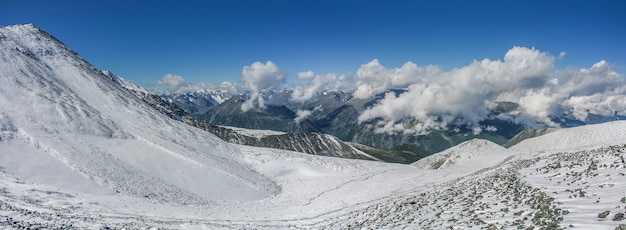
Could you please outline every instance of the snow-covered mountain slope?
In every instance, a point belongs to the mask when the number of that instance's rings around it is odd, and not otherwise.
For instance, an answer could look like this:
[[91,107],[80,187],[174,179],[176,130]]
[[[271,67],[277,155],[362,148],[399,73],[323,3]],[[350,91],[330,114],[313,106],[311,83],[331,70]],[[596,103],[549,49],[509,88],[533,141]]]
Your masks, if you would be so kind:
[[[2,74],[0,81],[0,101],[2,125],[10,128],[3,132],[2,151],[6,153],[32,152],[34,156],[47,154],[52,162],[74,172],[76,177],[89,178],[103,190],[141,197],[154,197],[159,200],[183,203],[194,203],[220,199],[261,199],[276,194],[279,190],[278,186],[266,177],[250,169],[237,159],[239,155],[236,149],[213,136],[169,119],[153,109],[99,71],[51,36],[32,25],[4,27],[0,32],[1,44],[0,54]],[[22,172],[3,161],[1,166],[13,173]],[[93,184],[85,184],[85,189]]]
[[487,140],[479,139],[473,139],[427,157],[423,158],[412,164],[413,165],[423,169],[439,169],[472,170],[477,170],[498,165],[508,158],[514,155],[512,152],[499,145]]
[[547,134],[542,135],[538,137],[527,139],[509,148],[515,151],[532,151],[536,152],[545,151],[559,151],[595,148],[605,146],[618,145],[626,143],[626,121],[615,121],[604,123],[557,130]]
[[[603,136],[590,138],[588,143],[577,149],[558,152],[532,152],[516,145],[510,160],[494,165],[493,154],[503,149],[481,140],[469,142],[454,153],[462,159],[440,170],[428,170],[409,165],[325,157],[266,148],[258,148],[228,143],[205,131],[185,124],[165,115],[86,62],[54,38],[32,25],[0,27],[0,228],[86,229],[119,228],[137,229],[146,227],[205,229],[378,229],[382,228],[435,229],[565,228],[608,229],[626,225],[623,215],[626,179],[625,146],[604,146],[614,133],[623,132],[622,123],[609,124],[596,133],[594,126],[563,130],[527,140],[546,145],[548,136],[559,132],[561,136],[591,134]],[[472,164],[491,161],[488,168]]]

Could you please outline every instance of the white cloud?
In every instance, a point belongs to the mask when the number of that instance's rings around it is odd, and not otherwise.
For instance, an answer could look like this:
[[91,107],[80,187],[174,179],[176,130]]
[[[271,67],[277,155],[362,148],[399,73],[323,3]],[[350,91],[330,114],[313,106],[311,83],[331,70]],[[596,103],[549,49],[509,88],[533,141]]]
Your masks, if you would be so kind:
[[159,80],[158,81],[159,84],[165,85],[169,87],[170,88],[180,88],[189,85],[189,82],[187,81],[181,76],[170,74],[166,74]]
[[487,126],[485,129],[485,130],[490,132],[494,132],[498,130],[498,128],[494,126]]
[[561,73],[557,79],[560,87],[555,90],[557,95],[561,96],[562,106],[570,109],[575,117],[582,120],[586,119],[589,113],[609,116],[613,115],[617,112],[623,114],[626,112],[626,83],[623,75],[621,75],[610,65],[603,60],[593,65],[590,69],[570,69]]
[[220,88],[226,90],[232,94],[234,94],[239,93],[241,86],[237,83],[232,82],[228,81],[225,81],[220,84]]
[[299,72],[297,76],[300,79],[311,79],[316,76],[315,75],[314,72],[309,70],[310,71],[303,72]]
[[255,107],[255,103],[260,108],[265,108],[265,104],[264,100],[260,94],[261,90],[266,89],[285,83],[285,76],[273,62],[268,61],[264,64],[258,61],[249,66],[244,66],[242,72],[242,80],[244,84],[244,87],[250,91],[250,97],[241,107],[242,111],[246,112]]
[[315,73],[311,71],[298,73],[298,78],[302,79],[306,79],[310,80],[309,85],[299,85],[293,88],[293,91],[291,99],[298,102],[303,102],[311,99],[318,95],[324,91],[335,91],[345,89],[349,87],[349,84],[346,75],[337,75],[333,73],[329,74],[319,75],[313,74]]
[[313,114],[313,112],[319,111],[322,110],[322,106],[321,105],[317,105],[313,110],[297,110],[296,114],[296,118],[294,118],[294,122],[297,123],[299,123]]
[[311,110],[298,110],[296,113],[296,118],[294,119],[295,123],[299,123],[303,120],[310,116],[311,115],[313,111]]
[[355,85],[355,91],[353,95],[356,98],[362,99],[371,97],[388,89],[395,88],[405,88],[412,84],[422,82],[428,82],[427,76],[435,76],[442,72],[440,68],[436,66],[419,67],[415,64],[411,62],[407,62],[400,68],[386,69],[376,58],[368,63],[361,65],[357,71]]
[[166,86],[167,88],[163,90],[164,92],[159,91],[158,93],[184,93],[202,91],[202,90],[219,88],[227,90],[232,93],[238,92],[240,86],[235,83],[229,82],[225,82],[221,83],[219,87],[212,84],[202,83],[192,83],[188,81],[181,76],[172,74],[165,74],[159,81],[158,79],[158,84]]
[[597,62],[589,69],[570,69],[556,73],[554,67],[555,57],[547,53],[532,48],[514,47],[505,53],[504,60],[488,60],[475,61],[464,67],[445,72],[436,67],[419,67],[410,62],[405,63],[401,68],[387,69],[376,60],[361,66],[357,74],[355,97],[360,98],[370,97],[387,89],[397,87],[405,87],[408,91],[397,96],[393,93],[387,93],[383,99],[360,115],[359,122],[374,121],[376,132],[424,134],[434,130],[446,129],[450,124],[467,126],[476,132],[494,129],[480,126],[479,122],[487,119],[490,110],[500,101],[514,102],[519,104],[519,110],[509,116],[517,122],[532,126],[542,125],[556,126],[549,116],[564,112],[570,112],[579,119],[585,119],[589,113],[611,115],[617,112],[623,114],[626,110],[626,88],[623,77],[604,61]]

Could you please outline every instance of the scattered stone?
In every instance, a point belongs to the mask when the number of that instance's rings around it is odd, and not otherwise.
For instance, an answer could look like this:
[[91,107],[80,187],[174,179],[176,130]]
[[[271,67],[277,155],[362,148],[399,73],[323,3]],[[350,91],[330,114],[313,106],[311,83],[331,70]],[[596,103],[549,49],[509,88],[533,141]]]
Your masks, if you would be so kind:
[[604,212],[598,214],[598,218],[603,218],[603,219],[607,217],[609,215],[610,211],[606,210],[608,211],[604,211]]
[[613,217],[613,221],[620,221],[625,219],[624,217],[624,213],[618,213]]

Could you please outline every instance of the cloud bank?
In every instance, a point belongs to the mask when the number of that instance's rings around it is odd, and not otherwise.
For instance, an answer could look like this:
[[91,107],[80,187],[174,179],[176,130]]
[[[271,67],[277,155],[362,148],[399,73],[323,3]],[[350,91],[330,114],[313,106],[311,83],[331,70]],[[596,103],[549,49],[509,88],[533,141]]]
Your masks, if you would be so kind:
[[[300,83],[293,87],[290,99],[295,102],[304,102],[315,98],[325,91],[352,91],[354,99],[374,99],[375,95],[386,92],[383,98],[360,114],[358,121],[371,127],[378,133],[426,134],[434,130],[447,130],[451,125],[467,127],[475,133],[497,131],[496,127],[481,127],[481,121],[493,118],[492,112],[500,102],[512,102],[518,105],[517,109],[498,115],[498,119],[507,120],[530,127],[559,126],[553,121],[553,117],[565,114],[583,121],[593,114],[607,116],[626,115],[626,84],[624,76],[619,73],[616,67],[602,60],[586,68],[576,68],[572,67],[561,70],[555,70],[555,62],[565,58],[566,52],[561,52],[556,56],[533,48],[513,47],[506,52],[502,59],[494,60],[489,59],[475,60],[465,66],[446,71],[435,65],[419,66],[410,61],[397,68],[384,67],[377,58],[360,66],[354,75],[341,75],[333,73],[319,74],[312,71],[300,72],[296,75]],[[256,107],[264,108],[266,103],[260,92],[264,90],[278,87],[286,82],[285,75],[272,60],[264,63],[256,62],[242,68],[241,84],[228,82],[224,85],[236,90],[241,87],[249,92],[249,99],[240,107],[244,112]],[[191,84],[180,76],[167,74],[158,82],[177,92],[207,88],[208,84]],[[311,115],[312,111],[303,110],[298,112],[296,121],[300,121]],[[390,89],[403,89],[404,93],[389,92]]]
[[[500,117],[530,126],[548,125],[557,126],[549,116],[569,112],[578,119],[585,120],[589,113],[611,116],[617,113],[622,114],[626,111],[626,89],[623,76],[605,61],[600,61],[588,69],[569,69],[559,72],[554,72],[554,63],[557,57],[533,48],[515,47],[507,51],[503,60],[488,60],[474,61],[465,67],[444,71],[435,66],[418,67],[408,61],[400,68],[388,69],[381,66],[376,60],[361,66],[357,75],[355,98],[361,98],[382,92],[387,88],[406,86],[407,91],[397,96],[393,93],[387,93],[384,98],[359,116],[359,122],[373,121],[375,130],[382,133],[424,134],[434,130],[445,130],[450,125],[463,125],[478,131],[489,130],[489,127],[481,127],[479,123],[488,118],[489,113],[497,106],[497,102],[513,102],[519,104],[518,110]],[[562,58],[563,52],[558,58]]]
[[244,87],[250,91],[250,98],[243,103],[240,109],[245,112],[251,110],[256,105],[260,108],[265,108],[265,103],[260,91],[262,90],[285,83],[285,76],[273,62],[268,61],[264,64],[258,61],[249,66],[244,66],[242,72],[242,80]]

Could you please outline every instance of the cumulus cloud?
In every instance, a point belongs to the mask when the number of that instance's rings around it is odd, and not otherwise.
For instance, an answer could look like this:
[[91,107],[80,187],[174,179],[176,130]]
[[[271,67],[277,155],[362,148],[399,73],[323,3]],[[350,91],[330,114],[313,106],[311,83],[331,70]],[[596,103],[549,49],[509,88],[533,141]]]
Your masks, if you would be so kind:
[[377,132],[415,134],[424,134],[434,130],[444,130],[450,125],[465,125],[476,133],[484,131],[493,131],[493,127],[481,127],[479,123],[487,118],[491,110],[501,101],[519,103],[519,110],[500,118],[507,119],[530,126],[544,125],[557,126],[551,119],[551,115],[571,112],[576,118],[584,120],[589,113],[604,115],[623,114],[626,109],[626,89],[623,76],[603,60],[588,69],[570,69],[559,72],[554,71],[554,62],[558,58],[533,48],[514,47],[507,52],[502,60],[488,60],[474,61],[466,66],[448,71],[443,71],[435,66],[419,67],[409,61],[400,68],[386,69],[376,60],[362,66],[357,73],[356,90],[353,97],[360,98],[369,97],[390,88],[405,86],[406,92],[399,95],[388,93],[376,104],[359,115],[359,122],[371,122]]
[[303,72],[299,72],[297,76],[298,76],[299,79],[311,79],[315,77],[315,73],[314,72],[309,70],[310,71]]
[[623,114],[626,109],[626,86],[624,76],[620,74],[610,64],[603,60],[593,65],[590,69],[570,69],[561,73],[556,80],[557,85],[552,86],[558,99],[562,100],[561,107],[570,108],[576,118],[582,120],[586,119],[589,113],[609,116],[613,115],[617,112]]
[[298,79],[305,79],[309,80],[309,83],[305,85],[299,85],[293,88],[293,91],[291,99],[297,102],[303,102],[311,99],[318,95],[324,91],[335,91],[345,89],[349,87],[348,77],[344,75],[337,75],[333,73],[329,74],[316,74],[311,71],[298,73]]
[[159,80],[158,81],[159,84],[165,85],[171,88],[178,88],[183,87],[189,85],[189,82],[187,81],[181,76],[170,74],[166,74]]
[[238,92],[240,86],[235,83],[229,82],[227,81],[222,83],[218,86],[212,84],[202,83],[192,83],[188,81],[181,76],[172,74],[165,74],[159,81],[158,79],[158,84],[165,86],[164,92],[158,92],[161,93],[182,93],[195,92],[204,90],[209,89],[214,89],[218,88],[222,89],[227,90],[232,93]]
[[250,91],[250,98],[241,105],[241,110],[245,112],[251,110],[256,104],[261,108],[265,108],[265,103],[260,91],[280,84],[285,83],[285,76],[279,69],[277,65],[270,61],[265,62],[267,63],[256,62],[249,66],[244,66],[242,72],[242,82],[244,83],[244,87]]
[[400,68],[386,69],[376,58],[368,63],[361,65],[356,74],[355,88],[354,97],[361,99],[368,98],[391,88],[405,88],[412,84],[422,82],[428,82],[428,76],[432,76],[439,75],[442,71],[439,67],[430,65],[425,67],[419,67],[415,64],[411,62],[407,62]]
[[229,81],[225,81],[221,83],[219,87],[231,93],[231,94],[235,94],[241,91],[241,86],[237,83],[231,82]]
[[296,114],[296,118],[294,118],[294,122],[297,123],[299,123],[313,114],[313,112],[319,111],[322,110],[322,106],[321,105],[317,105],[313,110],[297,110]]
[[311,110],[298,110],[296,113],[296,118],[294,119],[295,123],[299,123],[303,120],[310,116],[311,115],[313,111]]

